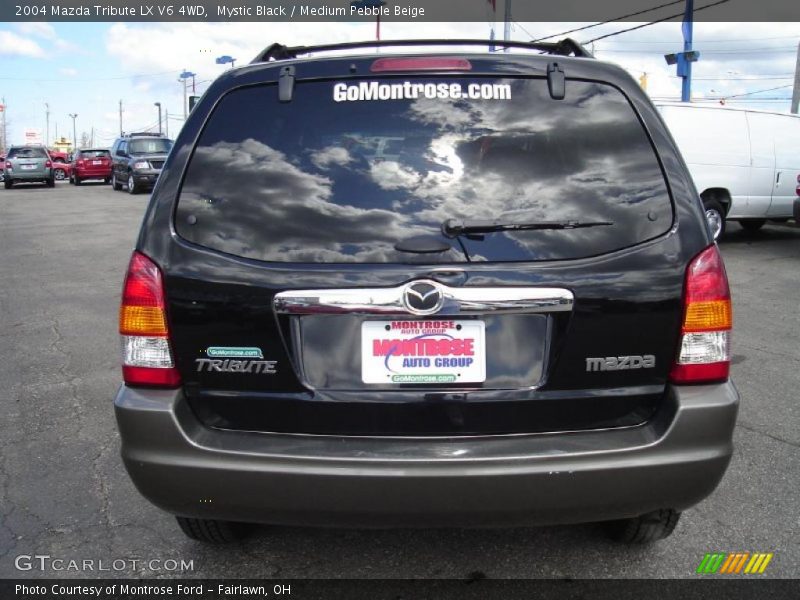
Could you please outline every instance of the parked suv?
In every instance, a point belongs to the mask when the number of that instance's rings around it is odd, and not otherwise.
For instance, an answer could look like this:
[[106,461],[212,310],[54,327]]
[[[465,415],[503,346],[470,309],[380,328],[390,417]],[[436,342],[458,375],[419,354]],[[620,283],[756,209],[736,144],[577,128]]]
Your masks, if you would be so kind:
[[9,189],[16,183],[44,182],[49,187],[54,187],[55,183],[51,159],[46,149],[42,146],[11,146],[8,151],[4,163],[4,188]]
[[112,164],[111,181],[114,190],[120,190],[125,186],[130,194],[136,194],[143,190],[152,188],[155,184],[172,147],[173,141],[158,134],[142,133],[131,133],[118,138],[114,143],[111,149]]
[[[141,494],[174,516],[189,537],[215,542],[234,539],[245,523],[363,526],[494,525],[609,521],[618,538],[641,543],[670,535],[681,513],[714,491],[730,460],[739,397],[729,378],[731,302],[725,271],[691,178],[658,112],[636,82],[621,68],[595,60],[574,41],[511,44],[518,53],[358,54],[377,42],[299,48],[271,45],[249,66],[229,70],[212,84],[184,125],[153,193],[125,279],[120,316],[124,382],[114,400],[125,466]],[[376,160],[376,141],[392,141]],[[421,43],[381,42],[384,47]]]
[[108,183],[111,179],[111,155],[108,149],[82,149],[75,152],[72,162],[72,170],[69,182],[79,185],[84,181],[88,179],[101,179]]

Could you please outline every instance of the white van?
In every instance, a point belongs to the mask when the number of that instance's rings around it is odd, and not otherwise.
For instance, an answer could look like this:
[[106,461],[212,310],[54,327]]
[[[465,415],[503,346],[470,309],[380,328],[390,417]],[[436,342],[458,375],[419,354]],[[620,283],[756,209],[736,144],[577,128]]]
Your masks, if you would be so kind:
[[745,229],[755,231],[768,220],[786,220],[793,217],[793,203],[800,194],[800,116],[782,113],[675,102],[671,103],[656,102],[681,152],[703,201],[708,222],[716,239],[724,232],[725,219],[738,221]]

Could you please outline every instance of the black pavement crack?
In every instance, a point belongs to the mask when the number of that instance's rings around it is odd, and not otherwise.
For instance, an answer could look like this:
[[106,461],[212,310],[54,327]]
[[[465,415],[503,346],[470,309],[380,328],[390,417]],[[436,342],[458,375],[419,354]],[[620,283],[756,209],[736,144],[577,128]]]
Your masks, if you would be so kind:
[[756,346],[752,346],[744,344],[737,340],[735,346],[766,353],[771,355],[783,357],[793,361],[800,362],[800,357],[792,354],[777,352]]
[[800,447],[800,443],[794,442],[765,432],[748,425],[746,425],[740,422],[737,422],[736,426],[751,432],[759,434],[772,439],[778,442],[786,444],[796,448]]

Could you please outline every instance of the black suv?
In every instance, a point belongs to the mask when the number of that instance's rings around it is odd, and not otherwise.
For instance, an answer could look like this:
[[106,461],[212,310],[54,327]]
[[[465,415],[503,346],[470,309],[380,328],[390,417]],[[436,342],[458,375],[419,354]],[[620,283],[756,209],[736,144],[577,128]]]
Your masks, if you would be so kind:
[[[217,542],[235,538],[243,522],[355,526],[490,525],[610,521],[619,539],[642,542],[668,536],[682,512],[714,491],[729,463],[739,396],[729,379],[731,303],[725,270],[685,164],[658,113],[637,83],[619,67],[595,60],[575,42],[513,44],[521,53],[354,53],[376,42],[300,48],[271,45],[251,65],[230,70],[213,83],[185,123],[153,194],[125,280],[120,317],[124,382],[115,400],[125,466],[142,495],[175,515],[189,537]],[[425,40],[381,43],[388,46],[468,44]]]
[[135,194],[146,189],[152,189],[160,174],[167,157],[173,145],[173,141],[158,134],[144,133],[131,133],[122,136],[115,141],[111,149],[112,164],[111,181],[114,190],[120,190],[125,186],[130,194]]

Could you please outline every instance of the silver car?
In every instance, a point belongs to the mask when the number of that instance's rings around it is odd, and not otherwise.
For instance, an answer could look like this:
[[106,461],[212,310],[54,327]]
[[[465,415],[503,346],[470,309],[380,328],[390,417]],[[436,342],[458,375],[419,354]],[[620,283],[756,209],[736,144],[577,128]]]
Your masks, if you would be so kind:
[[44,182],[49,187],[54,187],[55,183],[51,159],[45,147],[41,146],[12,146],[9,150],[4,163],[4,188],[9,189],[16,183]]

